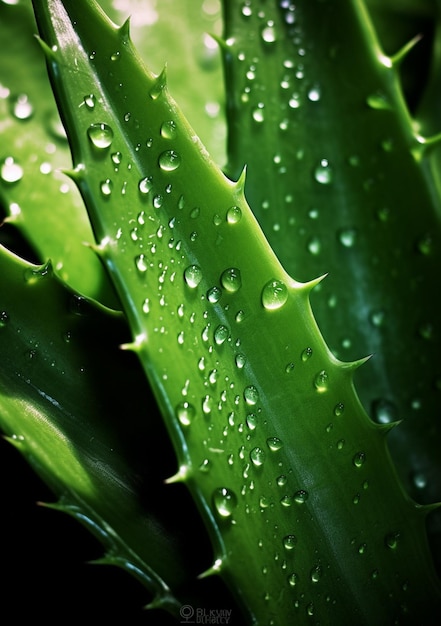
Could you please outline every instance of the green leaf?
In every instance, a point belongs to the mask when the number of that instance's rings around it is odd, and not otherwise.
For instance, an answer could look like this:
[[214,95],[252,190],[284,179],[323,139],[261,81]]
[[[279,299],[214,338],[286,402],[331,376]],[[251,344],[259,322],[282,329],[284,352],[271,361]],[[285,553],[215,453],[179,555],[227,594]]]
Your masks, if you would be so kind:
[[226,39],[224,49],[229,109],[229,171],[237,175],[246,160],[248,171],[246,194],[264,231],[286,270],[301,279],[327,272],[329,276],[314,292],[311,302],[320,327],[334,354],[344,360],[374,355],[368,365],[356,374],[357,391],[372,420],[381,424],[403,419],[401,427],[392,432],[388,442],[401,478],[409,494],[419,502],[428,503],[441,499],[440,431],[439,420],[440,386],[439,351],[441,301],[433,298],[433,287],[438,284],[441,259],[440,201],[425,173],[424,143],[404,101],[396,59],[384,55],[362,1],[334,3],[315,1],[285,5],[284,9],[256,1],[248,13],[232,3],[225,3]]
[[[181,603],[197,598],[197,592],[188,581],[192,571],[195,579],[199,568],[207,565],[208,555],[197,560],[187,542],[184,530],[172,513],[176,505],[189,508],[186,492],[163,485],[173,470],[175,459],[145,380],[133,355],[118,348],[127,338],[127,328],[120,315],[93,304],[66,287],[54,276],[50,265],[38,266],[23,262],[0,246],[2,289],[0,296],[0,425],[9,440],[59,497],[56,507],[70,514],[83,523],[105,546],[106,556],[103,562],[115,564],[135,575],[150,592],[145,598],[177,615]],[[188,515],[204,546],[203,529],[190,508]],[[173,596],[170,587],[183,596],[180,603]],[[161,457],[156,456],[157,441],[161,441]]]
[[[74,164],[71,174],[85,199],[97,240],[97,251],[110,273],[130,324],[133,340],[129,348],[137,353],[155,393],[177,453],[179,466],[175,481],[186,483],[211,534],[215,559],[210,573],[220,574],[240,602],[249,623],[285,623],[310,619],[373,623],[434,615],[439,603],[439,587],[433,569],[423,528],[429,508],[415,506],[401,490],[385,444],[386,427],[370,422],[353,390],[353,373],[361,363],[344,363],[334,358],[323,341],[309,308],[309,293],[318,282],[299,283],[286,274],[262,234],[243,196],[244,177],[234,184],[219,171],[168,94],[165,73],[156,77],[144,69],[131,43],[127,24],[116,29],[93,2],[34,2],[52,80],[72,148]],[[94,94],[96,105],[89,112],[77,106],[87,94]]]
[[[3,53],[0,71],[0,202],[5,210],[7,228],[13,226],[20,232],[31,252],[26,252],[32,259],[43,263],[50,258],[57,273],[75,289],[87,296],[103,300],[106,304],[118,307],[114,294],[100,263],[86,244],[94,240],[80,196],[74,185],[59,170],[69,166],[69,150],[65,133],[59,117],[47,77],[46,68],[35,39],[36,27],[30,3],[8,5],[0,3],[0,37],[7,54]],[[10,246],[18,248],[12,236]]]

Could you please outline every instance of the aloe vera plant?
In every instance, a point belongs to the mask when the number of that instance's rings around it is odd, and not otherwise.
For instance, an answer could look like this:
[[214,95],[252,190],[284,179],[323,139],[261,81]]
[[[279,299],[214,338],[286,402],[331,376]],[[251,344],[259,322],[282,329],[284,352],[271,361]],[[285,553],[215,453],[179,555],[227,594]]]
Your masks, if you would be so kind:
[[[57,506],[86,524],[105,546],[104,563],[119,565],[136,576],[150,592],[151,607],[164,609],[182,621],[211,619],[261,624],[316,623],[437,623],[441,595],[426,532],[427,516],[436,520],[433,502],[439,483],[436,365],[437,312],[428,293],[437,280],[439,227],[436,176],[426,170],[425,146],[431,143],[415,130],[399,86],[397,66],[404,54],[388,57],[382,52],[363,3],[225,2],[223,40],[229,129],[227,178],[209,155],[169,93],[165,71],[155,75],[144,67],[131,41],[128,22],[116,28],[95,2],[34,0],[34,8],[51,81],[72,152],[73,166],[65,173],[77,185],[90,218],[95,243],[75,258],[79,276],[54,263],[32,264],[2,250],[2,370],[1,421],[4,432],[60,497]],[[222,578],[229,592],[211,614],[199,613],[209,577]],[[14,193],[22,183],[19,177],[3,187],[10,218],[31,239],[20,223]],[[434,474],[424,502],[411,500],[424,462]],[[195,572],[194,550],[204,536],[203,525],[210,542]],[[402,419],[410,401],[416,416],[397,426],[390,416],[393,405]],[[328,293],[320,274],[342,272]],[[89,266],[97,288],[78,283]],[[376,322],[386,312],[395,322],[378,330]],[[433,112],[427,102],[421,124],[433,124]],[[395,464],[389,456],[387,438],[394,437]],[[75,198],[68,206],[80,216],[83,205]],[[389,215],[396,204],[403,208],[402,220]],[[409,209],[418,201],[420,208],[415,223]],[[85,235],[74,223],[73,243]],[[361,356],[381,346],[368,364]],[[420,367],[423,383],[410,387]],[[319,150],[309,144],[318,131]],[[395,356],[397,336],[405,344]],[[408,326],[421,335],[413,342]],[[189,516],[184,533],[179,518]]]

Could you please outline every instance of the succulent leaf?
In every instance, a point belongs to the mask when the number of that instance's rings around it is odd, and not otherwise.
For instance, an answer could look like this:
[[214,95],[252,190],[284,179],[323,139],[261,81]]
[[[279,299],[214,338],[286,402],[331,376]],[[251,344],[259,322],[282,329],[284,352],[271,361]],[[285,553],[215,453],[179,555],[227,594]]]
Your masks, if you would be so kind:
[[[387,451],[383,429],[368,418],[353,389],[353,365],[334,358],[320,334],[309,305],[309,294],[318,281],[299,283],[285,272],[263,235],[244,197],[245,174],[234,184],[214,164],[168,93],[165,71],[157,77],[144,69],[124,27],[114,27],[94,2],[34,2],[51,78],[72,149],[75,180],[85,200],[97,242],[96,251],[109,271],[133,333],[130,348],[138,355],[156,396],[178,458],[178,474],[192,494],[213,540],[214,560],[210,573],[220,574],[240,602],[249,623],[303,623],[312,617],[326,624],[346,620],[374,623],[434,617],[439,605],[439,590],[424,532],[426,509],[413,503],[400,487]],[[96,105],[91,112],[77,107],[86,94],[94,94]]]

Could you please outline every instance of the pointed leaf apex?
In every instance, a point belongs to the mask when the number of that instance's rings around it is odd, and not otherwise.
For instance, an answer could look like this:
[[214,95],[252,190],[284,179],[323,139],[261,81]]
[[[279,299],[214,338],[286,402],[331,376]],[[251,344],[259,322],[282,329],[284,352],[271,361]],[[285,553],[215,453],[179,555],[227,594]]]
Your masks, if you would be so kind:
[[406,58],[409,52],[419,43],[423,36],[422,34],[418,34],[408,42],[390,58],[393,67],[398,67],[402,61]]
[[198,575],[198,579],[201,579],[206,578],[210,576],[220,574],[223,568],[223,560],[219,557],[210,568]]
[[177,473],[174,475],[164,480],[165,485],[166,484],[171,484],[181,482],[185,482],[188,478],[190,472],[189,467],[190,466],[185,465],[181,465]]
[[35,38],[37,42],[40,46],[48,61],[55,61],[56,59],[57,46],[50,47],[39,35],[34,35]]
[[131,17],[129,16],[125,21],[119,28],[118,31],[120,35],[122,41],[125,45],[131,41],[130,33],[130,29]]
[[129,343],[122,344],[118,347],[123,350],[127,350],[132,351],[136,353],[139,353],[144,345],[145,345],[147,341],[147,337],[145,333],[141,333],[135,337],[134,341]]
[[385,436],[391,431],[401,424],[403,420],[398,420],[383,424],[378,424],[378,432],[379,432]]
[[246,180],[247,170],[247,165],[245,164],[239,177],[236,183],[235,182],[236,190],[241,196],[244,196],[244,192]]
[[150,97],[154,100],[157,100],[160,96],[164,94],[167,86],[167,64],[165,64],[164,68],[158,76],[154,80],[154,82],[149,92]]
[[359,359],[345,364],[346,368],[352,371],[354,371],[358,369],[371,359],[373,355],[371,354]]
[[300,288],[308,293],[308,294],[324,280],[328,276],[328,272],[312,280],[305,283],[300,283]]

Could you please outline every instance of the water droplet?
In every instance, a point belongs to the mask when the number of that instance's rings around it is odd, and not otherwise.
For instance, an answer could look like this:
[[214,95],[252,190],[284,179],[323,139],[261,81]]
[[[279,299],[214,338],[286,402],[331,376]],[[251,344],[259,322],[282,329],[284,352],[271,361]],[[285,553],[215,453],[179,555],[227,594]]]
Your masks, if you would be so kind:
[[262,39],[265,43],[272,44],[277,40],[276,30],[274,26],[274,22],[271,20],[269,20],[262,30],[261,33]]
[[283,447],[283,443],[279,438],[275,437],[271,437],[267,439],[267,444],[270,450],[274,452],[279,450]]
[[114,135],[113,131],[110,126],[104,123],[97,123],[90,126],[87,131],[88,136],[92,144],[97,148],[101,149],[108,148],[112,143]]
[[118,50],[110,55],[110,60],[113,62],[118,61],[120,58],[120,53]]
[[373,109],[380,110],[388,110],[393,109],[385,94],[379,91],[373,94],[368,97],[366,101],[369,107]]
[[315,237],[310,238],[307,243],[307,251],[314,255],[318,255],[320,253],[321,249],[321,244],[320,240],[317,236],[313,236]]
[[211,464],[210,460],[205,458],[199,466],[199,471],[206,473],[210,470]]
[[152,181],[153,180],[151,176],[146,176],[145,178],[141,178],[141,179],[138,184],[138,188],[140,192],[144,194],[149,193],[151,190],[153,186]]
[[257,427],[258,419],[256,415],[257,414],[251,413],[247,415],[246,420],[247,425],[250,430],[253,431]]
[[285,486],[287,482],[287,478],[286,475],[281,475],[277,478],[277,482],[276,480],[278,486],[281,487]]
[[281,498],[280,502],[282,506],[287,507],[288,507],[292,506],[293,500],[293,499],[291,496],[285,495]]
[[295,535],[291,534],[289,534],[283,538],[283,545],[285,549],[289,551],[293,549],[296,545],[297,543],[297,539]]
[[213,494],[213,503],[216,511],[220,517],[226,519],[231,517],[233,512],[237,505],[237,498],[233,491],[227,488],[223,487],[215,490]]
[[0,172],[1,177],[4,182],[9,183],[15,183],[20,181],[23,176],[23,169],[13,158],[9,156],[4,161],[1,167]]
[[101,182],[100,184],[100,188],[102,195],[106,196],[110,196],[112,192],[113,188],[113,182],[108,177],[107,179]]
[[345,408],[343,403],[338,403],[334,408],[334,415],[338,417],[342,415],[344,411],[344,407]]
[[385,316],[385,312],[381,310],[377,310],[370,313],[369,319],[373,326],[378,327],[382,325],[384,321]]
[[122,153],[118,151],[116,152],[111,154],[111,159],[115,166],[115,170],[117,170],[117,166],[118,166],[121,164],[122,160]]
[[227,292],[232,293],[237,292],[241,287],[242,283],[240,270],[236,268],[227,268],[222,274],[220,278],[221,285]]
[[217,303],[220,299],[222,294],[222,292],[220,288],[216,286],[214,286],[207,291],[207,298],[209,302],[213,304]]
[[238,369],[242,369],[245,366],[246,360],[245,354],[239,353],[235,355],[235,362],[236,366]]
[[333,177],[332,168],[331,168],[327,159],[322,159],[319,165],[315,168],[314,173],[314,177],[317,182],[321,184],[331,184]]
[[84,96],[83,101],[87,108],[91,110],[94,109],[96,101],[95,95],[93,94],[89,94]]
[[315,565],[312,569],[310,573],[311,579],[312,582],[315,583],[319,582],[322,572],[320,565]]
[[227,222],[230,224],[236,224],[241,220],[242,216],[242,212],[239,206],[233,206],[228,209],[226,216]]
[[308,492],[302,489],[297,491],[294,495],[294,501],[299,504],[304,504],[307,500],[309,496]]
[[214,334],[214,338],[215,342],[217,345],[221,345],[228,339],[229,335],[229,329],[224,325],[220,325],[215,329]]
[[153,197],[153,202],[152,200],[153,207],[157,209],[161,208],[163,201],[164,200],[162,195],[160,194],[158,194]]
[[0,328],[4,327],[9,323],[10,319],[9,315],[6,311],[2,310],[4,311],[0,311]]
[[385,540],[385,544],[388,548],[392,550],[396,550],[398,546],[400,536],[400,532],[393,532],[386,535]]
[[179,154],[173,150],[168,150],[162,153],[161,153],[159,157],[158,162],[162,170],[167,171],[174,171],[180,166],[181,162],[181,158]]
[[194,406],[187,402],[183,402],[178,404],[176,408],[176,415],[180,423],[184,426],[189,426],[195,416],[196,412]]
[[329,377],[326,371],[322,370],[315,376],[314,381],[314,385],[317,391],[320,393],[327,391],[329,383]]
[[357,233],[356,229],[351,228],[347,228],[340,231],[338,237],[340,242],[343,246],[348,248],[353,246],[356,240]]
[[261,296],[264,308],[268,310],[275,310],[281,308],[286,302],[288,298],[288,290],[285,284],[279,280],[273,279],[267,283],[263,288]]
[[252,116],[255,122],[260,123],[264,122],[264,105],[263,103],[259,103],[252,113]]
[[256,404],[258,402],[259,398],[259,393],[256,387],[252,385],[250,385],[245,388],[243,393],[245,401],[247,404],[252,406]]
[[150,311],[150,303],[149,298],[145,298],[145,299],[142,304],[142,310],[144,314],[148,314]]
[[295,366],[295,364],[293,362],[289,362],[285,367],[285,371],[288,375],[289,374],[294,370]]
[[372,404],[372,414],[374,421],[380,424],[388,424],[394,422],[398,420],[398,411],[396,406],[391,402],[385,399],[377,399]]
[[366,456],[364,452],[357,452],[359,453],[355,454],[352,460],[353,463],[356,468],[361,468],[365,462],[366,458]]
[[139,272],[144,273],[148,270],[148,264],[147,257],[143,254],[139,254],[135,259],[135,264]]
[[295,573],[293,573],[288,576],[288,582],[291,587],[295,587],[298,582],[298,575]]
[[177,132],[177,128],[176,123],[172,120],[168,120],[162,124],[160,131],[161,136],[166,139],[172,139],[176,136]]
[[19,94],[12,102],[12,112],[15,118],[21,120],[27,120],[33,115],[34,109],[26,94]]
[[426,488],[428,483],[427,477],[422,471],[418,471],[420,472],[417,472],[412,475],[412,479],[413,483],[417,489],[422,489]]
[[301,358],[303,362],[305,362],[312,356],[313,352],[312,348],[310,347],[308,347],[304,349],[301,355]]
[[430,234],[425,234],[417,240],[417,244],[416,245],[419,252],[424,255],[428,255],[431,254],[433,247],[433,239]]
[[192,264],[185,269],[184,273],[184,277],[185,281],[190,288],[196,288],[200,283],[202,279],[202,271],[200,267],[196,265]]
[[308,99],[312,102],[316,102],[320,100],[321,94],[320,89],[318,86],[314,86],[309,90],[308,95]]
[[263,449],[259,447],[256,447],[251,450],[250,454],[250,458],[253,464],[253,465],[258,467],[263,465],[265,458],[265,453]]

